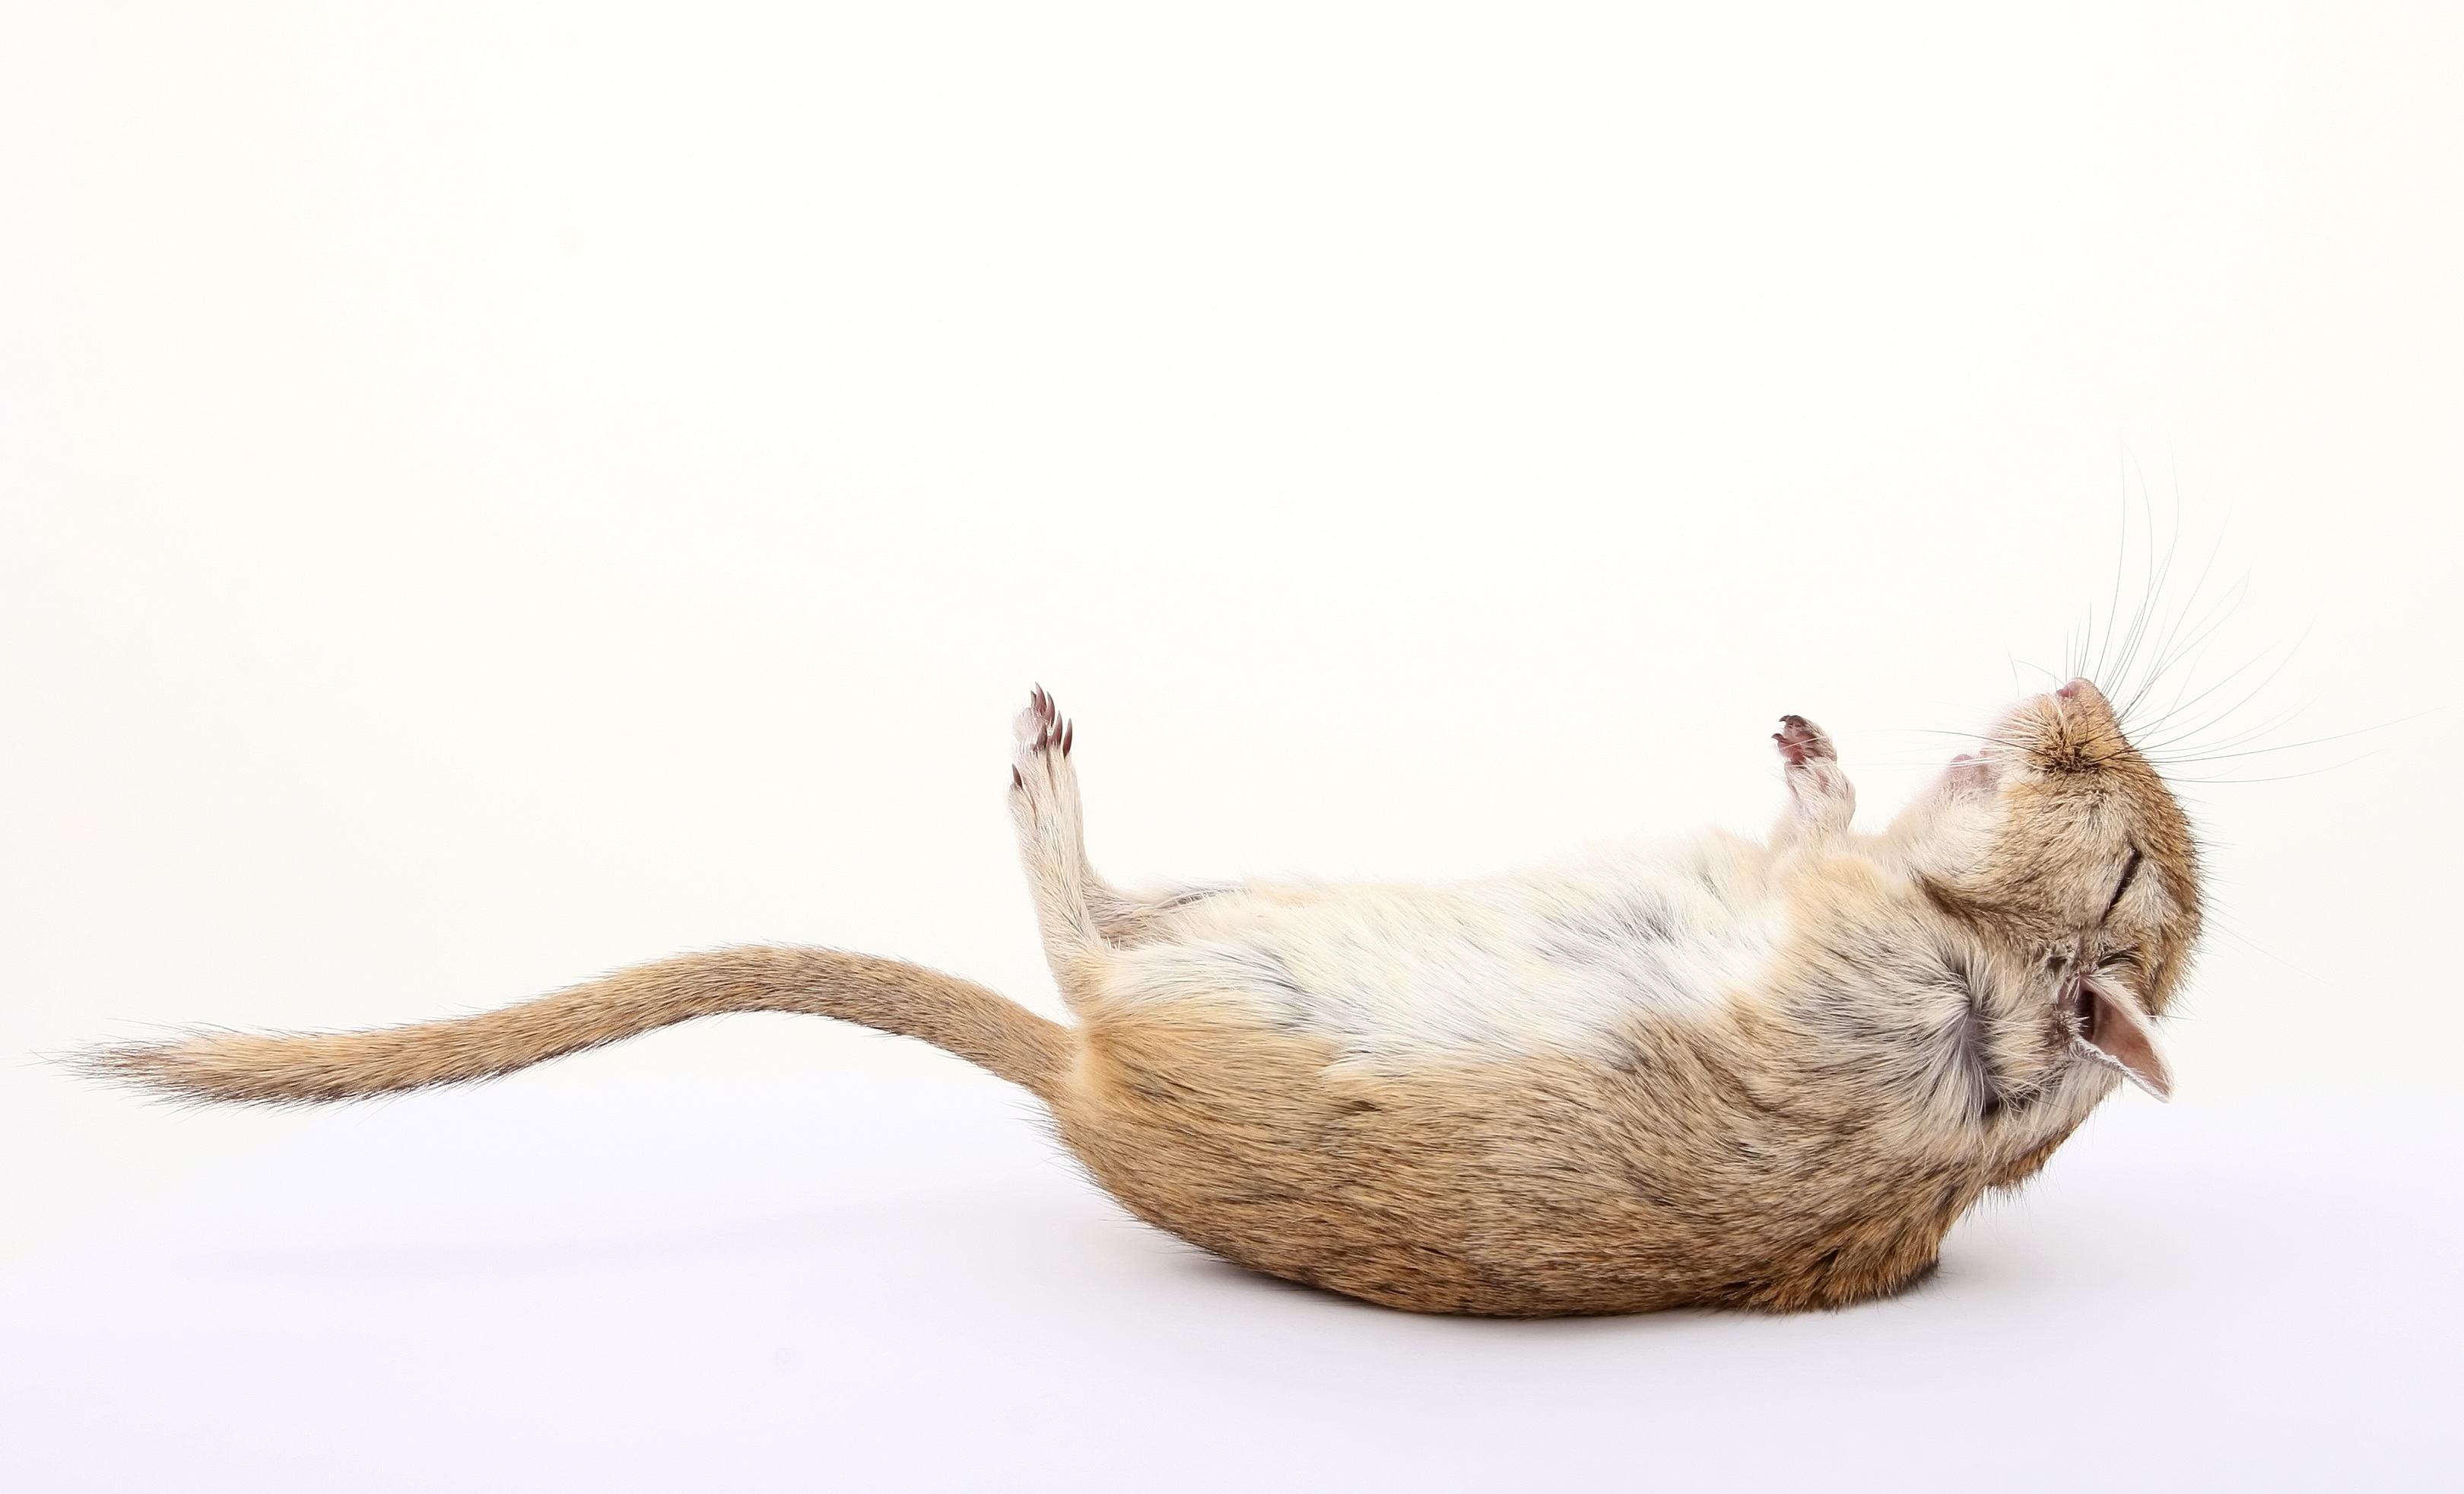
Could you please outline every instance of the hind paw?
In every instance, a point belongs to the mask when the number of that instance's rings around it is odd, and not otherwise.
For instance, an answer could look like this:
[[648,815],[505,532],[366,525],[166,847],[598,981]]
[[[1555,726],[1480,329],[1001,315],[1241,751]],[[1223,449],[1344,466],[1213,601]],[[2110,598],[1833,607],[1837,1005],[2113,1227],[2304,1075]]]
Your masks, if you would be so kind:
[[1016,755],[1013,769],[1013,788],[1028,789],[1030,775],[1049,780],[1057,771],[1061,759],[1066,759],[1074,744],[1074,726],[1059,714],[1056,701],[1040,687],[1035,689],[1028,704],[1015,719]]
[[1015,718],[1014,729],[1022,758],[1056,750],[1065,756],[1069,752],[1074,735],[1071,724],[1060,715],[1055,700],[1039,686],[1034,690],[1027,707]]

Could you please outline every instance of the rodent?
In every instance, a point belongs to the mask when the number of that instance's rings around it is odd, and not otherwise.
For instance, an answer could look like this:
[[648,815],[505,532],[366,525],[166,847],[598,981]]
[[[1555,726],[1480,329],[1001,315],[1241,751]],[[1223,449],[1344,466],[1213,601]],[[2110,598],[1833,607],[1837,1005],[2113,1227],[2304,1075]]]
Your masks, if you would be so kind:
[[1122,892],[1096,876],[1084,853],[1072,730],[1040,688],[1018,720],[1009,797],[1048,960],[1076,1023],[1057,1024],[969,981],[906,962],[818,948],[747,947],[668,958],[483,1015],[352,1034],[209,1034],[89,1052],[87,1070],[184,1099],[270,1104],[336,1101],[490,1077],[700,1016],[747,1010],[818,1013],[929,1041],[1034,1092],[1091,1175],[1137,1217],[1245,1267],[1403,1309],[1517,1316],[1630,1312],[1690,1306],[1782,1310],[1835,1307],[1900,1291],[1931,1270],[1946,1231],[1984,1191],[2027,1179],[2124,1076],[2164,1096],[2171,1084],[2151,1029],[2181,987],[2202,926],[2199,854],[2185,813],[2096,686],[2082,679],[2017,703],[1880,835],[1852,831],[1854,795],[1828,736],[1796,715],[1775,736],[1792,801],[1764,844],[1726,833],[1452,886],[1346,886],[1273,881]]

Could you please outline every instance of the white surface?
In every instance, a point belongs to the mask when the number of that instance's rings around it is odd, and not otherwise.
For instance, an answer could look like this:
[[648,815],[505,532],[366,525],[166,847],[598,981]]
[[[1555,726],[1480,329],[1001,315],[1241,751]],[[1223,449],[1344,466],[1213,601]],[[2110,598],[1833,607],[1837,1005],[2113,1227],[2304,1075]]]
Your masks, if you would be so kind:
[[2449,1184],[2464,1114],[2335,1116],[2120,1103],[2099,1116],[2034,1188],[1962,1225],[1937,1279],[1906,1298],[1837,1314],[1777,1320],[1705,1314],[1524,1324],[1411,1317],[1248,1277],[1127,1220],[1057,1158],[1023,1097],[1000,1087],[852,1081],[831,1085],[619,1087],[565,1095],[503,1090],[425,1097],[323,1119],[242,1171],[11,1276],[0,1289],[0,1487],[32,1491],[840,1490],[2424,1489],[2450,1482],[2464,1443],[2455,1411],[2464,1310],[2452,1247],[2464,1209]]
[[[1002,803],[1007,719],[1039,679],[1076,715],[1094,857],[1111,877],[1477,875],[1560,856],[1602,837],[1765,825],[1782,795],[1767,734],[1792,710],[1831,729],[1876,821],[2015,692],[2044,685],[2090,611],[2141,604],[2151,515],[2184,551],[2159,619],[2230,597],[2219,631],[2184,639],[2197,718],[2256,691],[2189,755],[2342,741],[2181,765],[2211,858],[2216,932],[2168,1043],[2188,1096],[2458,1095],[2464,1006],[2451,943],[2464,800],[2442,785],[2464,615],[2452,599],[2464,434],[2464,10],[2453,6],[1542,6],[612,3],[113,5],[0,6],[0,1259],[129,1205],[296,1121],[152,1110],[81,1088],[33,1057],[193,1022],[301,1028],[367,1025],[489,1006],[673,951],[755,939],[817,941],[923,960],[1050,1005]],[[659,1036],[564,1067],[546,1084],[936,1069],[916,1050],[783,1020]]]
[[[1650,1479],[1915,1464],[1960,1487],[2067,1469],[2076,1486],[2229,1465],[2245,1485],[2365,1483],[2441,1437],[2437,1251],[2416,1232],[2457,1190],[2453,1147],[2363,1137],[2305,1173],[2197,1101],[2365,1113],[2392,1094],[2464,1105],[2454,741],[2464,393],[2464,8],[2121,0],[2058,7],[1225,3],[138,3],[0,5],[0,1259],[55,1251],[15,1288],[5,1457],[185,1489],[177,1462],[308,1486],[554,1485],[558,1459],[603,1459],[575,1487],[668,1486],[888,1481],[881,1459],[985,1457],[979,1425],[1017,1439],[1005,1480],[1300,1474],[1405,1483]],[[1188,1262],[1111,1218],[968,1099],[834,1098],[862,1073],[956,1086],[949,1061],[814,1021],[703,1023],[458,1097],[326,1120],[164,1110],[77,1087],[35,1056],[187,1023],[357,1026],[485,1007],[679,949],[805,939],[923,960],[1051,1004],[1001,806],[1008,716],[1039,679],[1077,716],[1093,856],[1111,877],[1477,875],[1627,833],[1760,826],[1781,800],[1772,718],[1802,711],[1835,734],[1874,820],[2018,691],[2041,686],[2090,611],[2144,600],[2142,499],[2186,558],[2154,611],[2182,616],[2211,540],[2221,627],[2188,640],[2188,678],[2252,704],[2194,738],[2185,791],[2211,847],[2216,932],[2168,1044],[2188,1107],[2081,1141],[2026,1209],[1968,1233],[1953,1275],[1910,1303],[1831,1320],[1506,1326],[1416,1323],[1265,1288]],[[154,1217],[149,1202],[289,1133],[301,1147]],[[917,1151],[804,1152],[897,1114]],[[2394,723],[2396,729],[2260,758],[2214,757]],[[600,1148],[592,1131],[701,1142]]]

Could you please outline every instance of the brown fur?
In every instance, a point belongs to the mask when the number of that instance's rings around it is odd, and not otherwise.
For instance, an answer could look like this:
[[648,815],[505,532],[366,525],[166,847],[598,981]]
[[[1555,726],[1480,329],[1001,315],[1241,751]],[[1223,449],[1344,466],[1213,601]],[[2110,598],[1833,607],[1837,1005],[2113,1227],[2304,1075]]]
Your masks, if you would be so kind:
[[671,957],[481,1015],[352,1034],[200,1034],[176,1042],[100,1048],[83,1055],[79,1066],[99,1077],[138,1084],[172,1098],[276,1105],[337,1101],[490,1078],[699,1017],[744,1012],[787,1012],[834,1017],[900,1035],[920,1038],[1047,1098],[1068,1060],[1070,1032],[979,985],[908,962],[823,949],[757,946]]
[[[1783,1310],[1843,1305],[1895,1289],[1932,1263],[1941,1235],[1989,1180],[1973,1167],[1932,1164],[1920,1183],[1883,1137],[1824,1105],[1793,1106],[1783,1093],[1749,1094],[1680,1034],[1638,1035],[1638,1051],[1657,1050],[1649,1068],[1624,1077],[1560,1061],[1460,1067],[1400,1076],[1328,1074],[1325,1046],[1262,1033],[1231,1017],[1207,1022],[1179,1012],[1171,1021],[1101,1020],[1089,1029],[1085,1077],[1055,1105],[1065,1137],[1109,1190],[1141,1217],[1249,1267],[1402,1308],[1516,1316],[1633,1312],[1691,1304]],[[1776,1175],[1821,1175],[1822,1207],[1774,1213],[1763,1205]]]
[[[2136,1042],[2179,988],[2199,928],[2198,868],[2188,822],[2091,687],[2082,682],[2017,707],[1997,730],[1992,768],[1955,765],[1941,802],[1874,840],[1848,834],[1852,796],[1819,730],[1792,717],[1780,739],[1800,804],[1767,848],[1735,853],[1786,893],[1788,939],[1767,978],[1705,1015],[1636,1008],[1600,1050],[1361,1058],[1327,1033],[1275,1024],[1231,987],[1154,995],[1121,952],[1199,938],[1200,890],[1142,901],[1109,889],[1084,864],[1067,731],[1041,693],[1027,719],[1013,797],[1052,964],[1080,1024],[1062,1028],[968,982],[896,961],[817,950],[744,949],[668,959],[477,1018],[337,1036],[219,1036],[99,1052],[95,1071],[189,1098],[281,1103],[330,1100],[486,1077],[694,1017],[733,1011],[810,1011],[925,1039],[1034,1090],[1096,1179],[1139,1217],[1249,1268],[1406,1309],[1509,1315],[1629,1312],[1689,1305],[1783,1310],[1837,1307],[1898,1291],[1932,1268],[1943,1235],[1980,1194],[2033,1175],[2133,1063],[2154,1088],[2166,1082],[2150,1049],[2097,1040],[2101,1021]],[[1256,908],[1309,900],[1309,890],[1258,889]]]

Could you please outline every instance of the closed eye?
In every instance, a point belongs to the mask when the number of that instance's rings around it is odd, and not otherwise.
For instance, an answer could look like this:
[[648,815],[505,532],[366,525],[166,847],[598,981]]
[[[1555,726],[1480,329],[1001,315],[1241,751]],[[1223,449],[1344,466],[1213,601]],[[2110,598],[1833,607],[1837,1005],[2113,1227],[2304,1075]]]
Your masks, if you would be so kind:
[[2122,897],[2128,889],[2141,868],[2144,859],[2141,851],[2135,846],[2131,849],[2127,862],[2101,917],[2100,924],[2109,917]]

